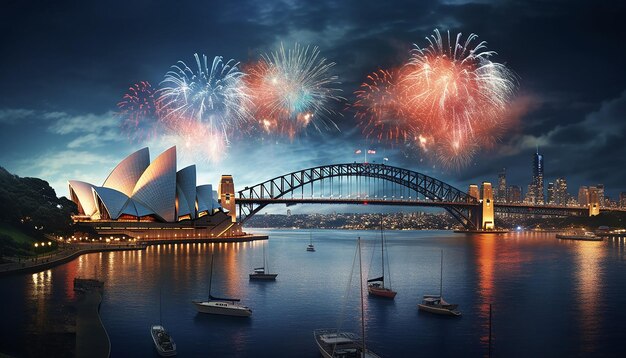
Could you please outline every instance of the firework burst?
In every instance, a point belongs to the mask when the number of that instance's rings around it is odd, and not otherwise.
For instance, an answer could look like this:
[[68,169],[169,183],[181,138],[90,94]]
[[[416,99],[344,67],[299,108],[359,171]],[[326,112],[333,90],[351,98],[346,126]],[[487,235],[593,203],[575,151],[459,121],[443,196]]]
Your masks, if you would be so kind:
[[195,54],[196,70],[194,71],[182,61],[178,61],[166,74],[161,84],[158,101],[164,111],[163,120],[167,123],[168,127],[178,129],[191,126],[192,122],[204,124],[212,132],[221,131],[226,137],[251,119],[248,109],[250,98],[243,80],[244,74],[238,68],[238,63],[231,59],[225,63],[220,55],[209,61],[206,55]]
[[339,84],[337,76],[330,74],[330,71],[335,64],[321,57],[317,47],[303,47],[297,44],[292,49],[286,50],[282,44],[278,51],[262,56],[260,60],[247,69],[248,75],[246,80],[251,91],[254,95],[254,114],[262,129],[269,133],[287,135],[291,138],[310,125],[319,130],[323,128],[338,128],[328,116],[334,113],[328,106],[330,101],[342,99],[337,94],[341,91],[334,86]]
[[416,45],[409,62],[405,67],[407,71],[402,80],[402,89],[405,93],[406,105],[416,129],[422,132],[431,134],[435,139],[436,152],[446,165],[458,167],[468,163],[476,149],[493,143],[506,125],[506,113],[516,88],[514,76],[504,65],[490,61],[495,52],[487,50],[485,41],[474,44],[478,35],[472,34],[463,41],[460,32],[452,42],[449,31],[444,38],[437,29],[434,34],[426,38],[430,45],[423,49]]
[[383,70],[381,69],[368,75],[365,82],[361,84],[360,89],[355,92],[356,100],[352,106],[355,111],[355,117],[364,134],[369,138],[374,138],[379,141],[384,140],[395,142],[400,142],[408,139],[412,131],[411,123],[408,119],[404,104],[407,100],[403,99],[404,92],[400,90],[397,82],[399,77],[399,70]]
[[145,81],[141,81],[131,86],[117,105],[119,109],[117,113],[121,120],[121,125],[122,131],[126,133],[130,139],[140,141],[155,138],[158,126],[158,113],[155,92],[156,92],[149,82]]

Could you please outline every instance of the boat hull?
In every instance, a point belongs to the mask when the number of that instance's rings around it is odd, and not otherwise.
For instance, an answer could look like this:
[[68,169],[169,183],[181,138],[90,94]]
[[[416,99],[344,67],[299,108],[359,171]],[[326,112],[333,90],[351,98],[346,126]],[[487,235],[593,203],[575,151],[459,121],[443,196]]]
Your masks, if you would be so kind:
[[211,314],[232,316],[247,317],[251,316],[252,312],[248,307],[243,306],[234,304],[229,302],[219,301],[192,301],[198,312],[202,313]]
[[563,240],[570,240],[589,241],[603,241],[602,237],[595,236],[577,235],[558,234],[557,233],[556,238]]
[[423,304],[418,304],[418,309],[431,313],[435,314],[451,316],[461,316],[461,313],[453,308],[448,308],[440,306],[436,306]]
[[249,274],[249,279],[252,280],[275,280],[278,274],[257,273],[251,273],[253,274]]
[[335,329],[318,329],[313,332],[316,344],[321,355],[325,358],[338,358],[351,357],[374,358],[379,358],[381,357],[369,350],[366,350],[364,355],[363,353],[361,340],[355,334],[348,332],[339,332]]
[[397,292],[392,290],[388,288],[370,286],[369,285],[368,290],[369,295],[383,298],[394,299],[397,293]]
[[161,342],[159,338],[159,333],[167,334],[165,330],[162,326],[158,325],[154,325],[150,327],[150,332],[156,349],[159,355],[166,357],[173,356],[177,355],[176,345],[169,335],[168,336],[169,340],[171,341],[171,345],[169,346],[165,343]]

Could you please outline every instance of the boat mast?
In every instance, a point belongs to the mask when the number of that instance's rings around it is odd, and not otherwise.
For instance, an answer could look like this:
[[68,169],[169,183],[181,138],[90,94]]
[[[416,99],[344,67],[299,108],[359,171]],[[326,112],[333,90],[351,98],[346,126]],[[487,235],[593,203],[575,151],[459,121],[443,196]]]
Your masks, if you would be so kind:
[[363,289],[362,284],[363,282],[362,271],[361,250],[360,237],[358,237],[358,241],[359,261],[360,284],[360,289],[361,311],[361,321],[362,335],[362,339],[363,351],[362,356],[365,357],[366,348],[365,337],[364,314],[364,308]]
[[442,286],[443,268],[443,250],[441,250],[441,257],[440,274],[440,299],[443,299],[442,294]]
[[209,288],[209,300],[211,300],[211,290],[212,278],[213,264],[214,254],[212,251],[211,260],[210,271]]
[[384,252],[384,245],[383,226],[383,216],[381,213],[381,229],[380,227],[381,233],[381,250],[382,270],[382,288],[386,287],[385,286],[384,283],[385,275]]

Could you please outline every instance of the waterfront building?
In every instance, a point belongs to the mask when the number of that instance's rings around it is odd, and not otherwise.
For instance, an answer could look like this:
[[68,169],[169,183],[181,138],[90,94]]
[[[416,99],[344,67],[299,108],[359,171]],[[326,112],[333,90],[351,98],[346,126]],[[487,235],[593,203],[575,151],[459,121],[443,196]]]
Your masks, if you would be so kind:
[[88,226],[103,236],[122,235],[133,237],[149,238],[184,237],[236,235],[241,233],[240,225],[233,225],[227,211],[220,204],[211,184],[196,185],[196,166],[192,165],[177,171],[176,147],[171,147],[151,162],[148,148],[140,149],[123,160],[114,168],[101,186],[75,180],[69,180],[70,199],[77,205],[78,213],[72,219],[81,226]]
[[589,203],[589,188],[586,186],[581,186],[579,187],[578,196],[578,205],[582,207],[587,207]]
[[626,192],[621,192],[619,198],[619,203],[620,208],[622,208],[626,209]]
[[497,201],[506,202],[507,200],[507,196],[506,175],[506,171],[504,167],[502,171],[498,175],[498,186],[495,192],[495,200]]

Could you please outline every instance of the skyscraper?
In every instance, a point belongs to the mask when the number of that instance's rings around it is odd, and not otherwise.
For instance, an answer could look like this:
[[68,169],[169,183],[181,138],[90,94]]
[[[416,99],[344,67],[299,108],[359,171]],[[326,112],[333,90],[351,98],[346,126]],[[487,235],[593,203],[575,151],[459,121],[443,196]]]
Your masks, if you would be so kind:
[[531,199],[532,203],[539,204],[545,204],[544,189],[544,170],[543,155],[539,154],[537,148],[537,152],[533,156],[533,173],[530,189],[534,190],[534,195],[529,195],[529,199]]
[[587,207],[589,203],[589,188],[586,186],[582,186],[579,188],[578,195],[578,202],[579,206]]
[[522,191],[520,186],[517,186],[513,185],[515,186],[510,186],[508,189],[507,201],[510,203],[521,203],[522,201]]
[[561,177],[562,178],[557,178],[555,182],[555,204],[558,205],[567,205],[569,200],[569,195],[567,192],[567,184],[566,179]]
[[626,192],[621,192],[619,198],[619,204],[620,208],[626,208]]

